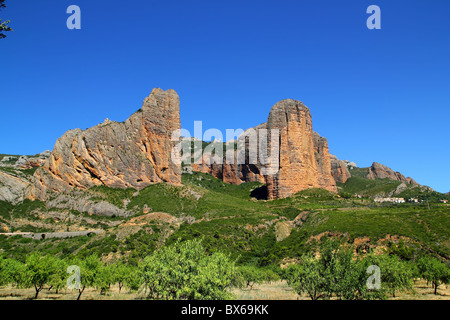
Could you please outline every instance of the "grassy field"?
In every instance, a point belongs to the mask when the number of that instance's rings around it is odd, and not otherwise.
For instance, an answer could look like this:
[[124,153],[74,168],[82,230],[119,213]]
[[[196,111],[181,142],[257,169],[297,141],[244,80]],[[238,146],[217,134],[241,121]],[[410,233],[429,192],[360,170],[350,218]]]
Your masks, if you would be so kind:
[[355,176],[350,177],[345,184],[339,183],[338,182],[338,186],[342,187],[343,191],[348,193],[353,194],[357,193],[363,196],[380,195],[387,195],[395,190],[401,183],[400,181],[394,181],[386,179],[380,180],[371,180]]

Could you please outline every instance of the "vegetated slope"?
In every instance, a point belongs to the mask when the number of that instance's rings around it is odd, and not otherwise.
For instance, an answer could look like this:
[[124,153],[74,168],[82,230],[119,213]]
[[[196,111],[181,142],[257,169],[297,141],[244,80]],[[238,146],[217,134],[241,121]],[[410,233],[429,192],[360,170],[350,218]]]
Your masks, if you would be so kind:
[[398,186],[402,183],[400,182],[387,179],[383,179],[371,180],[357,176],[353,176],[344,183],[336,183],[342,190],[344,192],[352,194],[358,194],[362,196],[370,197],[375,196],[384,196],[393,195]]
[[369,173],[369,167],[365,167],[361,168],[357,167],[349,167],[349,170],[352,177],[366,178],[368,173]]
[[[202,237],[208,252],[223,251],[229,253],[241,263],[263,265],[282,262],[315,249],[318,239],[323,235],[341,238],[357,247],[360,253],[382,248],[388,251],[396,250],[401,238],[409,253],[418,254],[422,249],[448,259],[450,255],[450,206],[435,201],[415,204],[377,204],[369,198],[345,198],[322,189],[311,189],[302,191],[288,198],[269,201],[259,201],[249,195],[262,184],[256,182],[237,185],[229,185],[205,173],[183,174],[183,185],[153,184],[139,191],[96,187],[86,191],[95,199],[108,202],[129,212],[129,216],[100,216],[66,209],[48,208],[44,202],[27,200],[16,206],[0,203],[0,221],[3,226],[13,226],[16,231],[61,231],[77,229],[102,229],[106,231],[103,235],[86,236],[70,239],[52,239],[40,240],[0,237],[0,248],[10,256],[22,257],[33,251],[48,252],[58,256],[97,253],[107,260],[124,259],[133,263],[159,247],[176,241]],[[396,187],[383,180],[363,181],[354,176],[343,189],[354,192],[364,184],[365,188],[376,191]]]
[[337,183],[341,195],[351,196],[356,194],[367,198],[386,197],[394,196],[395,197],[403,198],[407,201],[412,198],[425,201],[433,201],[438,202],[445,199],[450,200],[449,195],[440,193],[433,190],[428,187],[414,184],[406,184],[400,181],[385,179],[377,179],[373,180],[364,177],[368,168],[351,168],[352,177],[344,183]]

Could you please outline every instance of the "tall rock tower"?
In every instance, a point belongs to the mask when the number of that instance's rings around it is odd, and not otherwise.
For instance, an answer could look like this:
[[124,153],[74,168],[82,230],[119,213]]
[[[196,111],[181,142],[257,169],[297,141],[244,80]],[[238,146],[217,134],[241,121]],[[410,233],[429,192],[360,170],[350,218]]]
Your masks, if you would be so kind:
[[66,132],[62,137],[58,139],[50,156],[44,166],[36,171],[29,194],[30,198],[45,200],[51,191],[62,192],[69,192],[74,186],[83,189],[101,185],[117,188],[125,188],[129,187],[140,189],[156,182],[166,182],[174,184],[181,184],[181,166],[172,162],[171,153],[174,144],[171,140],[172,131],[181,128],[180,117],[180,105],[179,98],[176,92],[170,89],[166,91],[156,88],[151,93],[144,101],[142,108],[132,115],[123,123],[113,122],[108,120],[94,127],[85,130],[77,129]]
[[277,173],[273,175],[266,175],[265,178],[268,191],[268,199],[284,198],[304,189],[311,188],[323,188],[333,192],[337,192],[335,181],[331,175],[331,169],[329,157],[328,145],[325,139],[313,133],[311,115],[309,109],[302,103],[296,100],[288,99],[279,102],[273,106],[270,112],[267,123],[267,130],[278,129],[280,134],[279,139],[279,169]]

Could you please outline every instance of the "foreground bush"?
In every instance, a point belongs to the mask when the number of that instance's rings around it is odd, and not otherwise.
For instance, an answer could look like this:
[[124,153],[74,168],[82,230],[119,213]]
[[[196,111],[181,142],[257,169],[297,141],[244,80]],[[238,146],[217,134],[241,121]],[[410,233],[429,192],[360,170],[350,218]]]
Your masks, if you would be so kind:
[[200,240],[191,240],[193,241],[177,242],[170,246],[164,247],[145,258],[143,262],[139,265],[143,285],[149,298],[154,299],[162,299],[169,300],[173,299],[184,300],[221,300],[231,298],[229,290],[233,283],[236,276],[236,270],[235,263],[226,255],[222,253],[216,253],[208,255]]

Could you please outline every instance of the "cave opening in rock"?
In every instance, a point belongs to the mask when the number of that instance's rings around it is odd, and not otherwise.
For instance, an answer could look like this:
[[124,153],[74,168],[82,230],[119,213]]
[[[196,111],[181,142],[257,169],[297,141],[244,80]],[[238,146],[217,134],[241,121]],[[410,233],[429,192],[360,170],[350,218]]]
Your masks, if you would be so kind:
[[266,185],[264,185],[251,191],[250,196],[257,199],[258,200],[267,200],[267,196],[268,190]]

